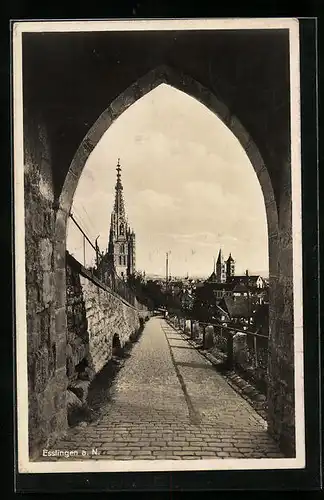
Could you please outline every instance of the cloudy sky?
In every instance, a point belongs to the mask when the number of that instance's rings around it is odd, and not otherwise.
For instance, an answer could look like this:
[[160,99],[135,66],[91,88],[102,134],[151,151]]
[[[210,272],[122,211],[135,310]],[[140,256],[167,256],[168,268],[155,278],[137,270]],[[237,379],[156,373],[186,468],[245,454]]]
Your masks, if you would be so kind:
[[[99,235],[99,247],[103,250],[107,248],[111,209],[113,205],[117,158],[121,161],[125,205],[129,221],[136,234],[136,251],[137,269],[151,273],[165,275],[165,252],[170,251],[170,270],[172,275],[209,275],[213,268],[213,260],[221,247],[226,258],[230,251],[236,262],[237,274],[247,270],[268,274],[267,223],[262,191],[250,161],[236,138],[216,116],[193,98],[167,85],[162,84],[126,110],[107,131],[91,154],[84,169],[75,194],[72,211],[92,241]],[[67,249],[83,262],[82,237],[71,221],[68,228]],[[86,265],[92,264],[95,254],[86,244]]]

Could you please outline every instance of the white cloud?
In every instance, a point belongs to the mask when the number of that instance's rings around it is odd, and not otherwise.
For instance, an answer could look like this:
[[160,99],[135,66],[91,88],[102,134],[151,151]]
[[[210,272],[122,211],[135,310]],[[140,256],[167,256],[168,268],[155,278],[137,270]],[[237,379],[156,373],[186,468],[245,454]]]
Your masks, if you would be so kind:
[[[179,91],[162,84],[138,101],[117,119],[104,135],[89,157],[75,194],[74,207],[81,212],[84,205],[90,218],[94,238],[101,233],[100,243],[104,249],[107,241],[116,179],[116,158],[121,158],[125,205],[129,220],[137,235],[137,265],[151,273],[164,266],[164,252],[172,248],[172,272],[185,272],[189,269],[194,273],[208,273],[214,256],[221,245],[225,252],[232,251],[242,267],[266,269],[268,264],[265,208],[260,186],[252,166],[238,141],[219,119],[194,99]],[[71,233],[68,237],[68,245],[72,245],[74,238]],[[194,247],[196,254],[190,253]],[[73,245],[80,246],[78,241]]]
[[185,183],[183,188],[185,193],[190,201],[191,202],[201,203],[202,200],[204,204],[213,206],[218,207],[222,206],[227,208],[229,207],[233,208],[233,206],[236,208],[240,202],[239,197],[235,195],[231,192],[225,190],[221,184],[203,182],[205,181],[192,181]]
[[171,209],[173,210],[177,208],[177,200],[173,198],[173,197],[166,193],[160,193],[152,189],[146,189],[138,192],[135,198],[136,203],[140,204],[143,208],[148,209],[156,210],[165,209]]

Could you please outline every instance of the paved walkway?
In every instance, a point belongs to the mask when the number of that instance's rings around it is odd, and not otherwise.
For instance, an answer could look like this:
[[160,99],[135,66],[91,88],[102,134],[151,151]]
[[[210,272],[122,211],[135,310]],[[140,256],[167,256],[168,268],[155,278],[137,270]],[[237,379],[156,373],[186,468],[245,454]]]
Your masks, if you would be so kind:
[[101,418],[85,427],[70,429],[67,438],[56,443],[55,450],[79,450],[75,458],[80,459],[81,449],[87,454],[84,458],[101,459],[176,459],[229,458],[270,458],[282,457],[273,441],[267,433],[265,423],[246,401],[239,396],[215,370],[211,363],[189,344],[185,338],[166,323],[164,319],[153,316],[146,325],[139,341],[132,349],[130,358],[126,360],[111,388],[110,399],[103,411]]

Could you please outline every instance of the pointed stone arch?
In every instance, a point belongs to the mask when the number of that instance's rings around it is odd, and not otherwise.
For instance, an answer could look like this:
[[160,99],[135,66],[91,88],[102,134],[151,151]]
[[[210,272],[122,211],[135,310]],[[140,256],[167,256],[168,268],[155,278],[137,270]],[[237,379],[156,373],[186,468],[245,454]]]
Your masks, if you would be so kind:
[[194,98],[211,111],[225,124],[238,140],[249,158],[258,178],[263,194],[265,204],[268,230],[269,256],[269,271],[270,293],[269,324],[270,338],[275,324],[276,309],[275,302],[275,285],[278,278],[278,240],[279,236],[277,203],[269,173],[258,148],[255,142],[239,119],[215,93],[190,76],[165,65],[161,65],[145,74],[113,100],[98,118],[86,135],[80,145],[70,165],[58,202],[55,226],[55,268],[56,306],[56,327],[62,332],[66,327],[66,315],[65,306],[66,298],[65,275],[65,260],[67,223],[77,185],[89,156],[104,134],[119,116],[137,101],[161,84],[167,84],[185,93]]
[[[238,140],[248,156],[255,171],[261,187],[265,203],[268,231],[269,253],[269,275],[270,283],[278,277],[278,261],[276,249],[278,242],[278,209],[271,180],[265,163],[255,142],[239,119],[212,91],[190,76],[178,71],[168,65],[161,65],[148,72],[127,88],[109,104],[89,130],[80,145],[70,165],[59,199],[55,230],[56,250],[57,262],[63,273],[65,266],[65,255],[67,220],[71,209],[76,188],[89,156],[104,134],[119,116],[133,104],[161,84],[167,84],[185,93],[194,98],[205,106],[217,116],[228,128]],[[65,305],[63,301],[57,307]]]
[[255,142],[237,116],[210,90],[193,78],[166,65],[161,65],[141,77],[111,102],[89,130],[79,147],[71,163],[59,200],[59,210],[67,215],[71,208],[75,191],[84,167],[90,154],[106,131],[119,116],[138,100],[163,83],[167,84],[187,94],[203,104],[219,118],[237,138],[248,156],[258,178],[264,196],[269,234],[278,233],[278,217],[277,206],[270,177],[264,161]]

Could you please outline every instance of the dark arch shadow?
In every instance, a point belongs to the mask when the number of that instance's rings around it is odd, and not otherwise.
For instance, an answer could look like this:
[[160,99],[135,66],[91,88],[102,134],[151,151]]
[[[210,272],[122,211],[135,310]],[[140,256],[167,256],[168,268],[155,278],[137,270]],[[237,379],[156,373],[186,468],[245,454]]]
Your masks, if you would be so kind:
[[121,348],[121,344],[119,336],[117,333],[115,333],[112,340],[112,355],[118,355],[120,352]]

